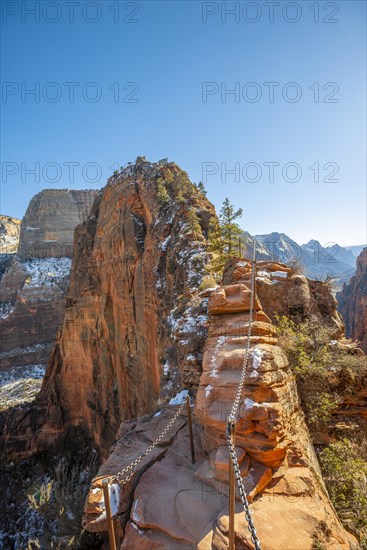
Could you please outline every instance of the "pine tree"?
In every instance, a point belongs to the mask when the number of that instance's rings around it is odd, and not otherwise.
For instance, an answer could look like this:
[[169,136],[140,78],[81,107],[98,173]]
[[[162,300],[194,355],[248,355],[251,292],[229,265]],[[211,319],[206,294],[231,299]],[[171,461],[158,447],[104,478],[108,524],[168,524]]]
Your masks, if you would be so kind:
[[234,206],[230,204],[229,199],[226,198],[220,211],[219,219],[211,219],[209,238],[209,251],[213,252],[213,259],[211,267],[215,274],[221,275],[224,267],[227,261],[238,254],[239,240],[242,233],[241,227],[234,221],[241,216],[243,212],[242,209],[235,210]]
[[200,181],[197,185],[197,189],[205,196],[207,195],[207,192],[203,183],[203,182]]
[[186,217],[187,219],[187,223],[189,231],[197,238],[200,234],[201,233],[201,229],[200,220],[197,214],[193,208],[190,208],[188,212]]

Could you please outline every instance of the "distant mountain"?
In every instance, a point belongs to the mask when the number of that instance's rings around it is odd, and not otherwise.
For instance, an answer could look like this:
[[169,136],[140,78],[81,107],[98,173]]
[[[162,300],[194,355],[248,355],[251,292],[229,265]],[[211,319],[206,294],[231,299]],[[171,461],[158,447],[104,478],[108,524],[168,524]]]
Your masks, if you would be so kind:
[[359,245],[345,246],[344,248],[351,251],[355,258],[357,258],[365,247],[367,247],[367,244],[363,244],[365,245]]
[[249,242],[247,249],[247,256],[253,255],[253,248],[250,239],[256,239],[256,250],[257,258],[263,260],[279,261],[283,263],[292,263],[296,261],[303,267],[306,276],[313,279],[323,279],[330,275],[336,278],[336,289],[339,290],[344,282],[348,282],[355,272],[356,268],[356,258],[351,250],[345,248],[337,244],[329,244],[324,248],[319,241],[312,239],[307,244],[300,245],[283,233],[274,232],[269,234],[251,236],[248,232],[244,232],[244,239]]

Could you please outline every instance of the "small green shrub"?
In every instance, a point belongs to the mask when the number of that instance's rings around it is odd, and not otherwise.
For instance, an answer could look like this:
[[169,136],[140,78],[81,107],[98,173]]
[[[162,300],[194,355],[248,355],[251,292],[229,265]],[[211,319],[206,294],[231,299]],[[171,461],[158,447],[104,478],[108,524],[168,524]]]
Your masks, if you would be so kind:
[[217,284],[213,275],[211,274],[209,274],[204,276],[198,289],[200,292],[206,290],[210,288],[213,288],[217,286]]
[[303,323],[297,324],[285,316],[277,318],[277,324],[279,343],[287,354],[291,367],[295,374],[302,404],[308,425],[313,432],[325,428],[332,414],[339,404],[339,397],[331,390],[328,378],[329,370],[332,360],[330,345],[331,334],[329,329],[322,327],[316,320],[308,320]]
[[83,466],[69,464],[63,460],[55,467],[53,477],[41,485],[33,488],[33,492],[28,494],[29,504],[43,519],[45,528],[42,537],[28,543],[29,548],[66,549],[75,550],[82,547],[83,540],[88,536],[81,526],[81,522],[85,499],[89,489],[90,483],[97,470],[97,458],[94,454],[88,464]]
[[169,194],[166,188],[164,180],[162,178],[158,178],[157,181],[157,198],[159,203],[163,206],[167,205],[168,204],[170,199]]
[[352,514],[355,529],[365,544],[367,533],[367,460],[361,457],[361,448],[353,445],[352,442],[345,438],[341,440],[333,442],[320,453],[319,458],[322,470],[332,502],[340,515],[347,514]]

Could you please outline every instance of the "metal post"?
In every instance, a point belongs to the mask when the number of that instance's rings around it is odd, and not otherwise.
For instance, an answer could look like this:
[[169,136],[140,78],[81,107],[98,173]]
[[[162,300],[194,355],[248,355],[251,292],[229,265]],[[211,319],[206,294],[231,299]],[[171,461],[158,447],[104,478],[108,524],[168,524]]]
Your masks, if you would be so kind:
[[116,546],[115,535],[110,505],[109,494],[108,480],[104,479],[102,482],[103,491],[105,507],[108,527],[109,539],[110,550],[116,550]]
[[193,465],[195,462],[195,454],[194,443],[193,434],[192,419],[190,403],[190,399],[188,395],[187,397],[186,403],[187,405],[188,423],[189,429],[190,439],[191,455],[191,459]]
[[255,265],[254,269],[255,271],[254,276],[255,274],[254,287],[254,314],[255,322],[257,319],[257,309],[256,305],[257,291],[257,283],[256,279],[257,275],[257,264],[255,259]]
[[[236,495],[235,488],[235,475],[231,456],[229,453],[229,550],[235,550],[235,499]],[[231,441],[235,447],[235,425],[231,424]]]

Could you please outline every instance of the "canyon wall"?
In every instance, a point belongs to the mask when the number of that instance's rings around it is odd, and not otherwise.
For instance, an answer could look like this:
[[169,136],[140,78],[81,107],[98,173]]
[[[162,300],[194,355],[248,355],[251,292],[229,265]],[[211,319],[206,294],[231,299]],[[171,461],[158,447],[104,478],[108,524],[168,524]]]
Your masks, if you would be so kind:
[[359,341],[362,349],[367,353],[367,248],[364,248],[357,259],[357,269],[356,273],[351,279],[349,283],[344,285],[342,291],[337,294],[337,298],[339,305],[339,309],[344,319],[346,327],[346,334],[348,338]]
[[22,258],[72,257],[74,240],[73,235],[75,227],[86,220],[98,191],[91,190],[45,189],[33,197],[21,222],[20,239],[18,253]]
[[[27,384],[32,378],[32,372],[37,373],[37,379],[42,378],[40,371],[44,372],[57,332],[63,317],[70,272],[73,237],[75,226],[88,217],[88,209],[96,196],[98,191],[43,190],[32,199],[21,224],[18,253],[10,255],[1,255],[0,290],[0,387],[0,410],[25,401],[34,396],[32,391],[27,398]],[[10,385],[14,381],[19,386],[16,397]],[[7,396],[9,390],[13,397],[9,400]]]
[[64,319],[49,363],[41,392],[31,411],[21,411],[7,418],[4,433],[7,449],[13,448],[19,458],[49,447],[75,429],[87,434],[104,454],[113,440],[121,421],[144,414],[154,407],[159,396],[171,393],[184,382],[189,388],[198,384],[201,366],[195,351],[199,351],[206,320],[205,305],[195,298],[209,259],[205,246],[210,217],[214,215],[214,208],[188,179],[187,175],[174,164],[161,163],[151,164],[142,158],[112,178],[94,202],[89,219],[75,230],[74,257]]

